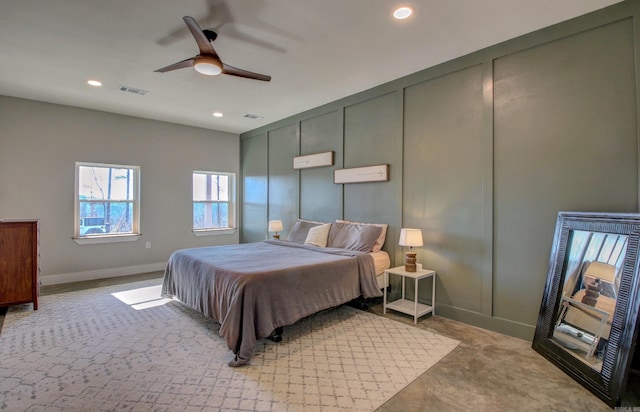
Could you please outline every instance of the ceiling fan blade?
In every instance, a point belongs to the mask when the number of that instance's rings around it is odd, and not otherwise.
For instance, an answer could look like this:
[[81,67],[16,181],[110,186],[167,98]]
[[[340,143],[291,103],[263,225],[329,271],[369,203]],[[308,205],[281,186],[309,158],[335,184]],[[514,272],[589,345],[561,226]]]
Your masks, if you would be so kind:
[[223,63],[222,73],[225,74],[252,79],[264,81],[271,81],[271,76],[261,74],[240,69]]
[[206,35],[195,20],[195,19],[189,16],[184,16],[183,19],[191,32],[195,40],[202,55],[212,55],[217,56],[217,54]]
[[195,57],[193,57],[170,65],[154,71],[154,72],[158,72],[162,73],[166,72],[183,68],[192,67]]

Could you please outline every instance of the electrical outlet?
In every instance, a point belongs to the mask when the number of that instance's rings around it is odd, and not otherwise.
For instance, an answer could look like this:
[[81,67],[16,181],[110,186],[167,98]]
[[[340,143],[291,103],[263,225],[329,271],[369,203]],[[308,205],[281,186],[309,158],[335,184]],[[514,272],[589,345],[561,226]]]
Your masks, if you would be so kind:
[[146,247],[147,249],[151,248],[151,242],[149,241],[146,242]]

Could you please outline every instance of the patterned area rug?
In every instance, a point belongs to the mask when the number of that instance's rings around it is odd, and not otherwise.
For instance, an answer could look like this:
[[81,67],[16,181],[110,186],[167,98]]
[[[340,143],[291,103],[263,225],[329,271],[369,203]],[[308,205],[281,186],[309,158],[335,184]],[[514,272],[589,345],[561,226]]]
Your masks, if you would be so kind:
[[284,329],[283,342],[260,341],[250,365],[239,368],[226,366],[234,356],[218,334],[219,325],[177,302],[160,298],[160,280],[148,281],[41,297],[39,311],[33,311],[30,305],[13,307],[8,312],[0,338],[0,410],[21,411],[230,411],[373,411],[436,363],[457,346],[457,341],[382,317],[345,306],[321,312]]

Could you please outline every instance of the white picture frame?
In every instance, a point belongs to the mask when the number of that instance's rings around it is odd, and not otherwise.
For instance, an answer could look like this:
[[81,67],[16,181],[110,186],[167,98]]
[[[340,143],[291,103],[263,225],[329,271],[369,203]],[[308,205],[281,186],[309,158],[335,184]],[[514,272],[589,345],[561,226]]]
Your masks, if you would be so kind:
[[372,182],[389,181],[389,164],[381,164],[383,165],[378,165],[354,168],[340,169],[334,171],[334,183],[338,184],[353,183]]
[[318,167],[331,166],[334,164],[334,154],[333,150],[328,152],[318,153],[309,155],[297,156],[293,158],[293,169],[301,169]]

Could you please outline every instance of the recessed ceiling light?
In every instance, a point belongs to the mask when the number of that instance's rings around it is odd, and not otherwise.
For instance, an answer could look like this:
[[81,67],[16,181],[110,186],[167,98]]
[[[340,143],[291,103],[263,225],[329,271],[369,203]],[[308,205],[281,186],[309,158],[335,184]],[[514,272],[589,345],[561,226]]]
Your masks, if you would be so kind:
[[102,86],[102,83],[100,81],[94,80],[88,80],[87,82],[89,85],[97,87]]
[[399,20],[405,19],[411,16],[413,12],[413,10],[409,7],[401,7],[397,9],[393,12],[394,19],[395,18]]
[[219,112],[215,112],[214,111],[213,116],[218,118],[223,117],[223,113]]

